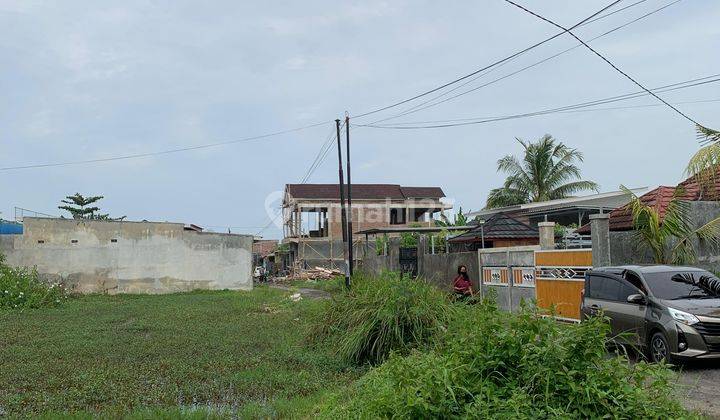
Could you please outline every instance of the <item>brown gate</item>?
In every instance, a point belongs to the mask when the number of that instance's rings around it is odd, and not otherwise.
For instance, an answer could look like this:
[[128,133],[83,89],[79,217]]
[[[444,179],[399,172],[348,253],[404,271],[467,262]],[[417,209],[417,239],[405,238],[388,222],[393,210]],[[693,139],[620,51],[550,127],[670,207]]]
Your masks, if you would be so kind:
[[538,306],[547,309],[554,308],[556,317],[578,320],[580,315],[581,292],[584,287],[584,276],[586,271],[592,268],[592,251],[588,249],[579,249],[577,250],[558,250],[536,251],[535,255],[536,275],[536,297]]

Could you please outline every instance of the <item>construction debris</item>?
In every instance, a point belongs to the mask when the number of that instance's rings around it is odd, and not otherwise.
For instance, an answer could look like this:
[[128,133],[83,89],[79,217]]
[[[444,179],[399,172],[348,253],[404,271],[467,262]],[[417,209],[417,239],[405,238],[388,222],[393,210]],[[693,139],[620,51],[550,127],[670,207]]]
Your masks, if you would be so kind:
[[321,267],[315,267],[311,269],[304,269],[296,267],[292,274],[286,278],[289,280],[328,280],[334,278],[338,276],[342,276],[345,274],[341,271],[336,269],[329,269]]

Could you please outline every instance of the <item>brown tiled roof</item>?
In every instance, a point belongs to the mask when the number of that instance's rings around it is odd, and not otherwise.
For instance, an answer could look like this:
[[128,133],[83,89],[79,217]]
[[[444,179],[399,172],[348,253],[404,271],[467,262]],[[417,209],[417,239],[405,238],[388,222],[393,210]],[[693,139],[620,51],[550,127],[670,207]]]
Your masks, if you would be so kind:
[[479,226],[472,230],[463,234],[457,236],[449,240],[451,242],[471,242],[480,241],[484,235],[485,240],[504,239],[518,239],[539,238],[539,230],[504,213],[498,213],[487,219],[482,228]]
[[[441,188],[437,187],[404,187],[394,184],[352,184],[352,199],[392,199],[403,200],[407,198],[440,198],[445,196]],[[292,197],[296,198],[327,200],[339,199],[339,188],[338,184],[287,184],[286,190]]]
[[400,187],[403,194],[406,198],[440,198],[445,197],[443,190],[439,187],[406,187],[402,186],[404,187]]
[[707,176],[709,182],[701,182],[698,176],[691,177],[682,182],[677,187],[682,189],[678,193],[683,195],[684,199],[692,201],[709,200],[718,200],[720,197],[720,166],[716,166],[714,173],[711,171],[707,172],[702,176]]

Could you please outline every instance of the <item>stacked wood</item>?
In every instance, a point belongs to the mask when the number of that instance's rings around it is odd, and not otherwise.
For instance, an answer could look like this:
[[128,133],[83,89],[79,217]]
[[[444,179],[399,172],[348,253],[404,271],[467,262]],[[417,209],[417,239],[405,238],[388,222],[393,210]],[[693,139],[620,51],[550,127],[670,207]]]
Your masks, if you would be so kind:
[[315,267],[311,269],[306,269],[296,268],[293,272],[287,279],[290,280],[328,280],[338,276],[342,276],[345,274],[341,271],[336,269],[330,269],[322,267]]

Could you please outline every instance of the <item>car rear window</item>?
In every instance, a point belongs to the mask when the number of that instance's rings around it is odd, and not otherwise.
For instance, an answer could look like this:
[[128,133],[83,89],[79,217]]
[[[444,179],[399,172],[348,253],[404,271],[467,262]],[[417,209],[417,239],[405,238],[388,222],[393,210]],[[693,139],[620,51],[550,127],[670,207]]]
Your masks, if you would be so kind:
[[589,285],[587,285],[586,296],[590,298],[604,300],[625,302],[630,295],[639,293],[638,289],[629,283],[610,277],[599,275],[594,275],[590,274],[588,278]]
[[644,277],[652,294],[661,299],[691,299],[716,298],[720,297],[720,280],[714,275],[706,271],[698,270],[700,271],[673,271],[653,273],[645,273]]
[[621,284],[616,280],[608,277],[593,275],[589,275],[589,289],[586,293],[588,297],[596,299],[609,300],[618,300]]

